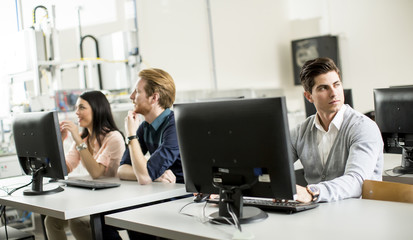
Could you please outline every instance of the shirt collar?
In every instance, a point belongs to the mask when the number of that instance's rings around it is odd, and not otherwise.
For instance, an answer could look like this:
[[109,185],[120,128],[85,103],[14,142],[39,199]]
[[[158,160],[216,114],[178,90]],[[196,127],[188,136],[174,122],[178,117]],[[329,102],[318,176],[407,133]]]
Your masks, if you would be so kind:
[[[344,104],[342,106],[335,116],[330,124],[329,128],[329,130],[331,125],[335,126],[339,131],[342,124],[344,117],[344,113],[347,108],[347,106],[348,105]],[[318,129],[324,131],[324,130],[320,122],[317,113],[314,118],[314,120],[313,125]]]
[[171,111],[169,108],[167,108],[150,124],[154,129],[156,131],[164,121],[169,115]]
[[344,103],[341,108],[336,115],[332,121],[332,125],[333,123],[337,129],[340,130],[340,128],[342,124],[344,116],[344,113],[347,108],[347,107]]

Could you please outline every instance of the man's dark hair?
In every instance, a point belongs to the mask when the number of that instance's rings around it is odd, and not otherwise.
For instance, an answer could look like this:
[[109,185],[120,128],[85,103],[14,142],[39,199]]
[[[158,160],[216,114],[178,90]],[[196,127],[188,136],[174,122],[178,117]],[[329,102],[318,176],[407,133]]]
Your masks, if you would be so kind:
[[340,78],[340,72],[338,68],[335,64],[333,60],[329,58],[317,58],[315,59],[306,61],[302,67],[301,70],[300,75],[300,79],[301,83],[303,86],[305,91],[312,93],[312,89],[315,83],[314,82],[314,78],[318,76],[319,75],[327,73],[331,71],[336,71]]

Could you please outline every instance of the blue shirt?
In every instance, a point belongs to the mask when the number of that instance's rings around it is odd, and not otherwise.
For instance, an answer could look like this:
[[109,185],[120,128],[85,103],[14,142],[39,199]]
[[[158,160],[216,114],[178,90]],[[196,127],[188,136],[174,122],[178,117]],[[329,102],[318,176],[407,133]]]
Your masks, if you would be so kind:
[[[176,183],[183,183],[184,181],[181,160],[175,126],[174,112],[168,108],[163,112],[150,124],[145,121],[139,126],[136,134],[141,148],[144,155],[149,151],[150,155],[151,155],[147,163],[147,170],[152,180],[159,178],[166,170],[170,169],[176,177]],[[129,150],[127,147],[123,155],[120,165],[127,164],[132,165]]]

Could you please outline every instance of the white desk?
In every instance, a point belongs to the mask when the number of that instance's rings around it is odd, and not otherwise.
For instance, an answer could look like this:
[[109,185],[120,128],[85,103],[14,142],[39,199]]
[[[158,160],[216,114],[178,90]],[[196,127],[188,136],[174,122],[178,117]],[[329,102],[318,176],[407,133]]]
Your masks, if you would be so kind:
[[[121,181],[116,178],[108,178],[101,181],[118,182],[122,183],[120,187],[91,191],[93,190],[71,187],[65,187],[64,191],[55,194],[35,196],[27,196],[23,195],[23,189],[16,191],[10,197],[4,192],[0,190],[0,204],[38,213],[44,215],[50,216],[65,220],[85,216],[91,216],[91,221],[94,232],[95,239],[102,239],[100,218],[101,214],[111,211],[115,211],[161,200],[186,195],[184,184],[172,184],[154,183],[147,185],[140,185],[134,181]],[[31,178],[30,176],[20,176],[0,180],[0,187],[6,187],[10,189],[27,184]],[[55,186],[60,183],[52,183],[44,186],[45,190],[48,185]]]
[[[307,211],[289,215],[284,213],[269,213],[269,217],[264,221],[242,225],[243,230],[252,233],[256,239],[282,239],[317,240],[366,239],[383,240],[395,239],[400,240],[413,239],[413,233],[410,228],[413,218],[413,204],[359,199],[349,199],[330,203],[323,203],[317,208]],[[106,224],[163,237],[174,239],[231,239],[236,228],[229,226],[217,225],[209,223],[203,223],[197,219],[178,213],[179,209],[187,203],[192,201],[192,197],[179,200],[104,216]],[[203,203],[189,205],[182,211],[193,215],[202,216]],[[206,211],[207,215],[212,212],[217,211],[217,207],[207,207]]]

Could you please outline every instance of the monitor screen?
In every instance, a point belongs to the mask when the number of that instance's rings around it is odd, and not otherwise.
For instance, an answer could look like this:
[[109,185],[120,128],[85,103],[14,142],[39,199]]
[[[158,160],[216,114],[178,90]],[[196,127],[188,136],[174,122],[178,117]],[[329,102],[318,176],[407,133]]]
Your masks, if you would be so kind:
[[[308,117],[315,114],[316,113],[316,109],[313,103],[309,102],[304,96],[305,107],[306,115],[306,117]],[[352,108],[353,106],[352,89],[344,89],[344,93],[345,103],[346,104],[350,105]]]
[[21,166],[26,175],[32,175],[32,189],[24,192],[27,195],[36,195],[47,194],[62,191],[60,187],[55,189],[43,190],[43,177],[47,177],[60,179],[64,179],[67,173],[58,117],[57,111],[51,112],[36,112],[17,114],[13,120],[13,131],[17,155]]
[[195,193],[220,194],[220,215],[228,215],[225,210],[221,210],[221,203],[227,198],[234,203],[237,215],[242,215],[242,196],[284,199],[294,199],[296,192],[295,179],[285,97],[277,98],[245,99],[234,100],[178,104],[174,105],[177,132],[185,180],[186,190]]
[[396,167],[393,171],[397,173],[413,173],[413,126],[412,122],[413,116],[413,87],[402,87],[396,88],[375,89],[374,92],[375,118],[376,122],[379,127],[382,134],[384,145],[384,151],[388,153],[402,153],[402,162],[400,167]]

